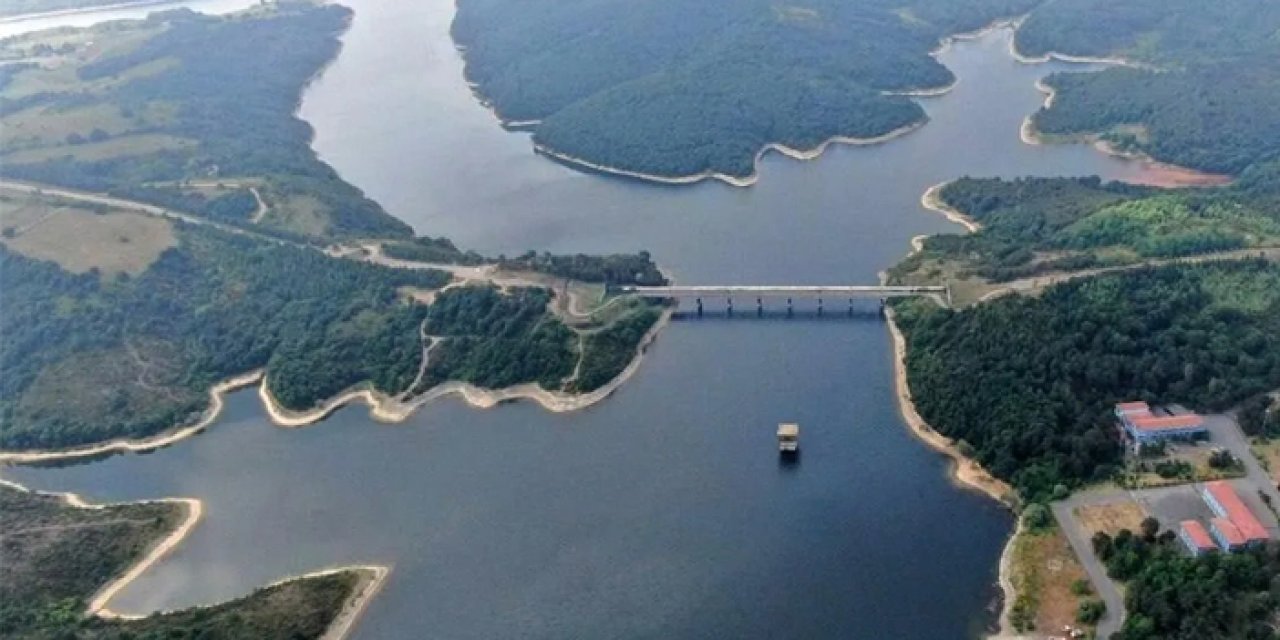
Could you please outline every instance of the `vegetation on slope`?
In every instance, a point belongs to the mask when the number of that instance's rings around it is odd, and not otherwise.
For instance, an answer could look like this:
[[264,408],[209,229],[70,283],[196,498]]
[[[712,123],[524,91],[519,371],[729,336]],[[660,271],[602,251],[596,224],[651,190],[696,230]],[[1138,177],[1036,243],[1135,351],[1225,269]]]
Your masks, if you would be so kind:
[[[338,35],[346,26],[352,12],[335,4],[283,3],[228,17],[211,17],[185,10],[163,12],[143,21],[110,23],[84,30],[67,30],[19,36],[0,44],[0,53],[8,57],[45,56],[45,63],[20,68],[0,88],[0,175],[117,194],[242,225],[302,236],[408,236],[409,226],[393,218],[318,159],[310,147],[311,128],[293,114],[304,86],[338,51]],[[211,197],[197,188],[199,182],[257,183],[270,211],[262,220],[252,220],[257,203],[246,188],[228,189]]]
[[920,107],[906,98],[881,93],[943,86],[954,80],[949,71],[927,55],[941,37],[1026,11],[1033,0],[931,0],[848,2],[817,0],[782,5],[761,0],[726,3],[702,3],[674,0],[637,3],[620,0],[537,1],[467,0],[460,2],[452,34],[465,49],[467,75],[505,120],[537,122],[534,141],[555,151],[613,167],[663,176],[679,176],[711,171],[742,177],[751,174],[754,155],[770,141],[806,150],[833,136],[877,136],[925,119]]
[[1230,554],[1211,553],[1197,558],[1188,557],[1173,531],[1165,531],[1157,537],[1136,534],[1126,529],[1112,537],[1100,531],[1092,540],[1094,550],[1105,563],[1110,576],[1124,584],[1127,616],[1120,632],[1112,637],[1116,640],[1201,640],[1213,638],[1270,639],[1276,637],[1273,626],[1279,603],[1275,588],[1280,579],[1280,549],[1272,542],[1261,548]]
[[[144,437],[189,421],[208,405],[208,391],[217,381],[264,368],[271,393],[286,409],[305,410],[355,385],[366,385],[390,395],[421,392],[443,381],[460,380],[491,388],[534,382],[548,389],[589,391],[606,383],[634,357],[638,340],[657,318],[649,305],[627,307],[593,325],[571,330],[554,312],[550,288],[453,288],[438,294],[428,307],[412,294],[442,288],[452,277],[433,269],[394,269],[356,260],[331,257],[317,250],[133,213],[72,207],[46,196],[0,195],[0,282],[4,283],[5,313],[0,314],[0,449],[60,448],[122,437]],[[588,275],[620,265],[640,273],[657,272],[646,256],[553,261],[571,275]],[[424,332],[440,339],[420,380]],[[599,332],[612,338],[579,340],[579,332]],[[572,377],[580,362],[586,377]]]
[[112,0],[7,0],[0,8],[0,17],[49,12],[91,8],[106,5],[121,4]]
[[1175,258],[1222,251],[1280,246],[1280,163],[1271,163],[1250,169],[1234,186],[1217,189],[1157,190],[1115,182],[1104,184],[1097,178],[1029,178],[1013,180],[963,178],[947,184],[938,195],[943,203],[982,224],[981,230],[973,234],[932,236],[925,241],[922,250],[892,270],[894,278],[910,281],[936,280],[943,271],[958,279],[977,277],[993,283],[1057,272],[1130,264],[1143,259]]
[[179,505],[167,503],[114,504],[97,510],[69,507],[61,499],[0,485],[0,603],[0,636],[16,640],[76,640],[175,639],[235,640],[246,638],[320,639],[360,579],[354,570],[298,580],[258,590],[250,596],[210,607],[153,615],[139,620],[115,621],[82,615],[92,594],[141,558],[148,548],[174,528],[181,517]]
[[287,407],[304,409],[356,383],[368,381],[377,389],[395,393],[406,388],[416,375],[421,352],[418,330],[426,308],[406,302],[396,289],[402,286],[437,288],[450,279],[444,272],[388,269],[354,261],[332,259],[318,252],[202,228],[178,228],[179,246],[167,249],[141,275],[104,277],[95,269],[77,276],[50,262],[35,260],[6,248],[0,250],[0,277],[5,283],[6,312],[0,318],[0,448],[65,447],[122,436],[144,437],[183,422],[208,404],[207,389],[223,379],[265,366],[273,394]]
[[1280,57],[1280,5],[1262,0],[1230,0],[1208,3],[1191,0],[1137,0],[1117,3],[1098,0],[1061,0],[1038,7],[1018,31],[1018,48],[1035,56],[1051,51],[1080,55],[1121,56],[1159,67],[1155,69],[1113,68],[1090,74],[1055,74],[1045,81],[1058,92],[1052,107],[1036,113],[1033,123],[1040,132],[1059,135],[1099,134],[1122,150],[1143,152],[1164,161],[1208,171],[1238,174],[1250,165],[1280,157],[1280,68],[1270,62]]
[[1057,484],[1069,486],[1110,477],[1120,453],[1110,415],[1113,403],[1128,399],[1180,402],[1201,410],[1222,410],[1249,397],[1280,387],[1280,267],[1264,261],[1252,260],[1148,268],[1065,282],[1049,288],[1038,297],[1008,296],[960,311],[942,309],[920,300],[895,305],[908,344],[907,371],[916,406],[925,420],[944,435],[967,442],[977,460],[998,477],[1009,481],[1030,501],[1046,500]]

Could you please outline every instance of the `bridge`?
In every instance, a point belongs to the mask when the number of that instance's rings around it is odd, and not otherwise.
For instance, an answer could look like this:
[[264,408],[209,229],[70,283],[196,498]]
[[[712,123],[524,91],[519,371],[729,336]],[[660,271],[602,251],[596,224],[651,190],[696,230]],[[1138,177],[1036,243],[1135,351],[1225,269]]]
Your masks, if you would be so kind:
[[950,305],[950,287],[942,286],[889,285],[700,285],[645,286],[626,285],[610,287],[612,293],[633,295],[656,299],[696,299],[698,314],[702,314],[704,298],[726,298],[729,314],[733,313],[733,297],[755,299],[757,313],[763,313],[764,300],[785,298],[788,313],[792,312],[794,299],[816,299],[818,303],[818,313],[822,314],[825,299],[848,300],[851,308],[855,298],[878,298],[882,303],[886,298],[924,296],[935,298],[940,304]]

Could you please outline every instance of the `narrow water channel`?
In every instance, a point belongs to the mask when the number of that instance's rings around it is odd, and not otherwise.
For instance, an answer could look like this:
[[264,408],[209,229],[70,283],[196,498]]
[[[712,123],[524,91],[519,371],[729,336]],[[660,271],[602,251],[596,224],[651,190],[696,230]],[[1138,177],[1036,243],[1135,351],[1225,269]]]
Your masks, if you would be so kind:
[[[871,308],[853,318],[711,319],[675,323],[659,337],[639,373],[610,400],[582,412],[557,416],[523,402],[480,411],[450,399],[428,406],[402,425],[376,425],[362,407],[346,408],[319,425],[299,430],[272,429],[251,391],[233,395],[224,418],[207,433],[160,452],[56,469],[5,468],[4,476],[43,489],[76,491],[99,501],[178,495],[204,499],[207,518],[175,553],[120,594],[114,610],[145,611],[214,602],[284,576],[352,562],[392,563],[395,572],[355,634],[357,638],[883,638],[932,640],[973,636],[986,623],[1000,549],[1010,529],[1010,516],[991,501],[951,485],[944,460],[910,437],[896,412],[887,330]],[[684,283],[867,283],[906,252],[911,236],[955,229],[919,207],[919,196],[931,184],[962,175],[1135,175],[1142,168],[1078,146],[1030,147],[1018,141],[1018,124],[1042,101],[1032,82],[1058,65],[1023,66],[1007,56],[1007,30],[959,44],[941,58],[962,79],[953,93],[924,101],[932,122],[910,136],[876,147],[836,147],[813,163],[768,156],[757,187],[738,189],[715,183],[677,189],[581,174],[532,155],[527,135],[504,132],[468,91],[448,31],[453,2],[355,0],[356,17],[339,58],[307,92],[299,113],[316,128],[315,147],[341,174],[417,229],[485,252],[649,250]],[[803,424],[803,456],[797,465],[779,465],[772,429],[783,419]]]

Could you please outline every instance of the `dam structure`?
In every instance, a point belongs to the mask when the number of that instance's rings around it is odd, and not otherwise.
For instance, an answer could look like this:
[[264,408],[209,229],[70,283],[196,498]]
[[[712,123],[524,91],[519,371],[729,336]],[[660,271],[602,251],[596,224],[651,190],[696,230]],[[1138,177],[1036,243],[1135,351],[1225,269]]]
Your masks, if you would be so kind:
[[657,299],[695,300],[698,316],[703,313],[703,299],[725,299],[730,316],[734,311],[734,298],[755,300],[757,315],[763,315],[765,299],[785,299],[788,314],[792,313],[795,299],[816,300],[819,315],[823,312],[825,301],[831,299],[842,300],[847,298],[851,312],[855,300],[868,298],[879,299],[882,305],[887,298],[924,296],[932,298],[943,306],[951,306],[950,288],[945,286],[889,285],[685,285],[651,286],[623,285],[609,287],[609,293]]

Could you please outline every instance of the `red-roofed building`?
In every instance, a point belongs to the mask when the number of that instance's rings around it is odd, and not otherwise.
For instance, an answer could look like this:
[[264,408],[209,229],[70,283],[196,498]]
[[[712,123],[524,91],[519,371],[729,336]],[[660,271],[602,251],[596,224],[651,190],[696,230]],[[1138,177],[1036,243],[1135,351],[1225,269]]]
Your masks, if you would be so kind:
[[1224,551],[1234,551],[1243,548],[1246,543],[1244,536],[1234,524],[1229,520],[1225,518],[1214,518],[1210,520],[1210,530],[1213,537]]
[[1168,440],[1189,440],[1208,435],[1202,417],[1192,413],[1172,415],[1155,415],[1146,402],[1127,402],[1116,405],[1114,413],[1136,450],[1145,444],[1151,444]]
[[1266,541],[1269,537],[1267,530],[1245,504],[1227,481],[1220,480],[1206,483],[1201,490],[1202,498],[1219,518],[1229,520],[1241,536],[1242,544],[1256,544]]
[[1180,523],[1179,537],[1193,556],[1199,556],[1207,552],[1217,550],[1217,546],[1207,530],[1196,520],[1187,520]]

